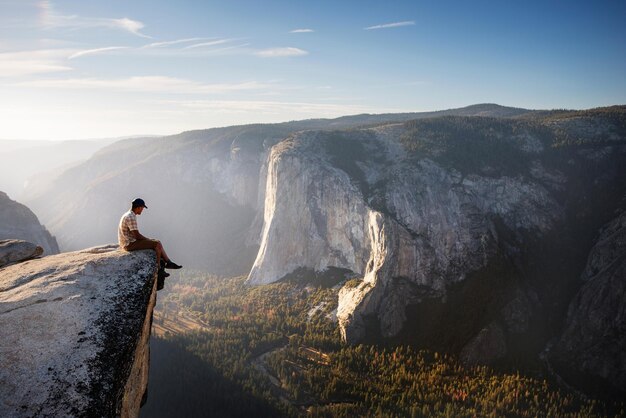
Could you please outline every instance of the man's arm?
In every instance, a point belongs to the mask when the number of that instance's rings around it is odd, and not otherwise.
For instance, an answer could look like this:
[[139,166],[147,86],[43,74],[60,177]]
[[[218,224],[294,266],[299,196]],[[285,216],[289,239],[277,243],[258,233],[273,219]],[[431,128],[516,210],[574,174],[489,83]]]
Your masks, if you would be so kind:
[[150,239],[140,234],[138,230],[132,230],[131,232],[135,238],[135,239],[140,240],[145,240]]

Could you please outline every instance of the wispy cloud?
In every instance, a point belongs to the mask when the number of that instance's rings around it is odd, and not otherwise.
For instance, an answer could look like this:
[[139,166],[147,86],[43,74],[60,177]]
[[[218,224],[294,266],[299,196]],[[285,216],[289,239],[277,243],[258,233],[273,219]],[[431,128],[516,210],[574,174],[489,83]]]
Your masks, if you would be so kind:
[[128,47],[120,46],[115,46],[111,47],[106,47],[94,49],[85,50],[77,52],[69,56],[68,59],[74,59],[82,56],[98,54],[104,52],[111,51],[115,50],[128,49]]
[[140,30],[144,28],[145,25],[141,22],[125,18],[119,19],[97,19],[102,20],[105,27],[120,28],[136,35],[146,38],[152,38],[144,34],[140,33]]
[[266,49],[255,52],[255,55],[266,58],[283,57],[303,56],[308,54],[308,51],[293,47],[282,47],[280,48],[276,48]]
[[243,43],[245,44],[235,45],[231,46],[217,49],[214,49],[207,52],[211,53],[219,53],[232,50],[239,49],[250,45],[250,43]]
[[27,82],[16,83],[16,85],[28,87],[68,89],[99,89],[150,92],[168,93],[191,94],[223,93],[236,91],[259,90],[271,87],[270,84],[251,81],[236,83],[219,83],[211,84],[165,76],[138,76],[120,79],[108,79],[86,78],[36,80]]
[[140,30],[144,27],[143,23],[126,18],[117,19],[97,18],[84,18],[77,16],[61,16],[57,15],[50,20],[47,27],[60,27],[80,29],[93,28],[105,28],[126,31],[138,36],[145,38],[151,38],[151,37],[141,33]]
[[235,39],[220,39],[218,40],[217,40],[206,42],[190,45],[183,48],[185,50],[199,48],[203,47],[219,45],[224,44],[230,42],[231,42]]
[[289,32],[291,33],[311,33],[315,31],[312,29],[304,28],[302,29],[296,29]]
[[125,17],[121,18],[108,18],[86,17],[75,15],[62,15],[55,11],[50,1],[45,0],[38,3],[42,16],[42,23],[45,28],[69,28],[74,29],[105,28],[125,31],[134,35],[146,38],[152,38],[140,32],[145,26],[142,22]]
[[174,45],[187,43],[201,41],[211,39],[213,38],[185,38],[187,39],[182,39],[170,41],[157,42],[145,45],[143,48],[153,48],[164,47]]
[[367,27],[363,29],[365,30],[372,30],[383,29],[392,28],[415,25],[415,21],[400,21],[402,22],[397,22],[378,25]]
[[76,50],[58,49],[52,50],[37,50],[6,53],[0,53],[0,77],[19,77],[29,75],[68,71],[73,69],[66,64],[66,57]]

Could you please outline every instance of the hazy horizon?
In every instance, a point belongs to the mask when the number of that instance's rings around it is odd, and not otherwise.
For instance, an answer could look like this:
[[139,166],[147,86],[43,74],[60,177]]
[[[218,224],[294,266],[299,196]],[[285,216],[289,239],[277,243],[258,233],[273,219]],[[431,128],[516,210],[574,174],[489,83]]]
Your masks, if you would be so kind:
[[[284,120],[275,122],[250,122],[242,121],[236,124],[219,126],[212,126],[203,128],[191,129],[162,134],[143,134],[123,135],[112,137],[97,137],[57,138],[0,138],[0,141],[9,142],[19,142],[23,141],[35,143],[38,142],[42,143],[53,142],[96,141],[113,141],[137,138],[162,137],[174,135],[197,130],[215,129],[258,124],[279,124],[317,119],[324,120],[331,120],[346,117],[351,117],[363,115],[370,115],[372,116],[399,113],[424,113],[446,111],[455,109],[449,108],[447,109],[432,109],[416,111],[385,113],[368,113],[339,115],[332,118],[312,118]],[[532,109],[522,108],[531,111],[547,111],[558,110],[571,111],[588,110],[593,108],[558,108]],[[502,105],[494,103],[476,103],[465,106],[461,106],[456,109],[461,109],[475,105],[479,105],[492,104],[498,106],[513,108],[521,108],[517,106]],[[615,103],[603,106],[593,107],[598,108],[624,105],[621,103]]]

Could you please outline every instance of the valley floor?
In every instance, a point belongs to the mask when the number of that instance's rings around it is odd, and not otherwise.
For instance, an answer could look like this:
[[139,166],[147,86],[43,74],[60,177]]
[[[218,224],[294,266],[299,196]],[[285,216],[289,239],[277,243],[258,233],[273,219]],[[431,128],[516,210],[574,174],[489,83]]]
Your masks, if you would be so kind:
[[313,417],[384,416],[528,416],[624,416],[623,405],[588,399],[544,381],[515,372],[498,372],[485,367],[463,367],[453,356],[402,346],[368,345],[346,346],[342,344],[332,314],[336,306],[336,288],[292,282],[283,282],[265,286],[246,287],[243,278],[218,278],[199,273],[185,273],[170,277],[165,290],[160,292],[153,325],[152,353],[148,400],[141,412],[142,417],[170,417],[309,416]]

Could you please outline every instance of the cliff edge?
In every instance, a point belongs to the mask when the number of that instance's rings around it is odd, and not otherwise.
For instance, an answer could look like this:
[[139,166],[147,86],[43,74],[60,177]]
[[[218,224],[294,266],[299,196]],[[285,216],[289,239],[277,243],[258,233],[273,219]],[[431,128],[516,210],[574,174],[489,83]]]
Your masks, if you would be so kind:
[[130,253],[117,250],[117,246],[103,246],[80,251],[50,256],[0,268],[0,416],[107,416],[137,417],[147,387],[149,359],[149,340],[152,314],[156,299],[156,264],[153,252],[143,251]]

